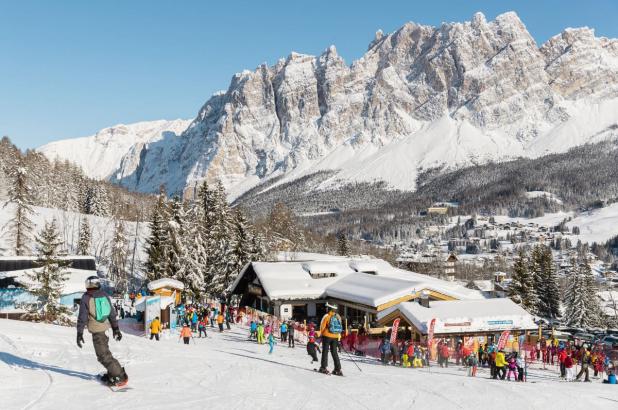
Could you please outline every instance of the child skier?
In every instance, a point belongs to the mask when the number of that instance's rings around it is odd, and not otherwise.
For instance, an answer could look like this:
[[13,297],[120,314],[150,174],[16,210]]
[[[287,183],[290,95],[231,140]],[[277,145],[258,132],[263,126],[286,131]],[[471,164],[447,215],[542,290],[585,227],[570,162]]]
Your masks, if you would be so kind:
[[507,376],[507,381],[510,381],[511,373],[513,376],[515,382],[518,378],[517,373],[517,369],[516,358],[515,360],[516,353],[513,353],[509,358],[507,362],[507,369],[508,367]]
[[574,377],[573,364],[573,360],[571,356],[571,354],[567,354],[566,358],[564,360],[564,364],[566,372],[566,380],[569,381],[573,381]]
[[321,353],[321,351],[319,347],[315,342],[315,337],[311,336],[310,336],[306,347],[308,355],[312,356],[312,362],[310,363],[316,362],[319,360],[318,359],[316,351]]
[[270,348],[269,350],[269,354],[272,354],[273,352],[274,346],[276,343],[275,338],[273,333],[272,331],[269,335],[268,340],[268,344]]
[[184,344],[189,344],[189,341],[192,336],[192,333],[190,327],[185,323],[181,331],[179,339],[180,338],[182,338],[184,342]]
[[294,341],[295,334],[295,330],[292,322],[289,322],[287,329],[288,329],[288,337],[287,335],[288,341],[288,347],[294,348],[295,346],[295,339]]
[[478,364],[478,355],[473,352],[471,352],[468,356],[466,360],[469,367],[468,368],[468,376],[471,377],[475,377],[476,375]]
[[202,334],[203,333],[204,333],[204,337],[207,337],[207,331],[206,333],[207,324],[205,320],[203,319],[199,321],[198,326],[199,334],[199,338],[201,338]]
[[288,330],[288,327],[286,322],[282,322],[280,328],[281,340],[282,342],[286,342],[286,338]]
[[219,328],[220,333],[221,332],[223,332],[223,328],[224,318],[223,314],[219,313],[217,316],[216,320]]
[[249,340],[256,339],[257,339],[257,324],[255,321],[251,321],[250,326],[250,331]]
[[525,359],[520,355],[516,353],[516,362],[518,378],[519,383],[524,381],[524,377]]

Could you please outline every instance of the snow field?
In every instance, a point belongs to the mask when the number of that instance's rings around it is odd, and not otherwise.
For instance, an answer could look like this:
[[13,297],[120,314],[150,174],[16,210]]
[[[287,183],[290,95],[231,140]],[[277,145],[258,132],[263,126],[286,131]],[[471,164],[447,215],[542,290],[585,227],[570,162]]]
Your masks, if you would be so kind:
[[322,409],[345,408],[354,409],[461,408],[541,409],[556,408],[583,409],[609,408],[618,398],[618,391],[615,386],[602,385],[598,379],[591,383],[574,383],[558,382],[558,370],[531,370],[528,384],[489,380],[487,369],[480,369],[476,378],[469,378],[463,369],[453,364],[449,368],[409,369],[381,365],[375,359],[354,357],[363,372],[358,370],[345,353],[341,354],[344,378],[316,373],[303,345],[292,349],[278,343],[270,356],[267,346],[247,341],[247,329],[235,327],[221,334],[210,329],[208,339],[197,339],[188,346],[178,342],[176,337],[165,337],[159,342],[125,334],[121,342],[110,341],[110,349],[129,373],[132,390],[121,393],[113,393],[92,378],[104,369],[96,362],[90,335],[85,335],[86,345],[80,350],[75,344],[75,329],[45,324],[0,320],[0,395],[3,409],[111,409],[153,409],[192,408],[227,409]]

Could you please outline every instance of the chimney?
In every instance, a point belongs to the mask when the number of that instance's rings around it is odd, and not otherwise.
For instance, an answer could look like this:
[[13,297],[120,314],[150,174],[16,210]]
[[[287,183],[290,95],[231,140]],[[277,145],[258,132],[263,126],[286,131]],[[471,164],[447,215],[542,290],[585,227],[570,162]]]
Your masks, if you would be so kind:
[[423,307],[427,308],[431,307],[429,305],[429,293],[427,290],[423,290],[421,293],[420,299],[420,303]]

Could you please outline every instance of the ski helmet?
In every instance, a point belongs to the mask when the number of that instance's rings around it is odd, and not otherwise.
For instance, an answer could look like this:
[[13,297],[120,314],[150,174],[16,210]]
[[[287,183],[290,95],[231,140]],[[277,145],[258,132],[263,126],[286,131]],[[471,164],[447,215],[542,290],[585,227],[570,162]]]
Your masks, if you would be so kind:
[[331,310],[337,310],[338,308],[338,307],[335,303],[327,302],[326,305],[327,308]]
[[91,276],[86,279],[85,284],[86,289],[100,289],[101,285],[101,284],[100,280],[98,276]]

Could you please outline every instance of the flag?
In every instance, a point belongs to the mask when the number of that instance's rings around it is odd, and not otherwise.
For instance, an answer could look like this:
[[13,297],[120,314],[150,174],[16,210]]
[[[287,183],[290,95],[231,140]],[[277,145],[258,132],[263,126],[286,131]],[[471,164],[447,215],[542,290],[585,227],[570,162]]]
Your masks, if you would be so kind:
[[434,330],[436,318],[432,319],[428,327],[428,339],[427,343],[428,347],[430,346],[433,340]]
[[500,350],[504,349],[510,333],[508,330],[504,330],[499,339],[497,348]]
[[395,343],[397,338],[398,327],[400,322],[400,318],[396,318],[393,323],[392,328],[391,336],[390,341],[391,344]]

